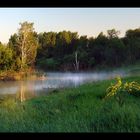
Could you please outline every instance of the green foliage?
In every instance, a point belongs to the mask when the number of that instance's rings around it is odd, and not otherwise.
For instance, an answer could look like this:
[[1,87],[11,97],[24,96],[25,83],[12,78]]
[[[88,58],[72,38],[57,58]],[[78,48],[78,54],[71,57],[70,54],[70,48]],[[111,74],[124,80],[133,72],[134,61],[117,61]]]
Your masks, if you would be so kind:
[[111,39],[113,38],[117,38],[120,33],[120,31],[116,31],[115,29],[110,29],[112,30],[107,30],[108,37]]
[[107,96],[106,94],[105,98],[108,97],[113,96],[120,93],[122,89],[122,82],[120,77],[118,77],[117,78],[116,77],[117,83],[108,87],[106,91],[107,92]]
[[21,26],[19,30],[18,31],[19,43],[18,41],[19,45],[19,47],[18,45],[20,51],[21,63],[21,69],[22,69],[28,66],[29,64],[29,66],[33,66],[35,61],[35,58],[37,53],[36,50],[37,52],[38,43],[35,32],[34,33],[33,23],[24,22],[19,24],[21,25]]
[[[123,38],[119,38],[118,36],[120,32],[115,30],[116,29],[107,30],[107,35],[104,35],[102,31],[96,38],[92,37],[88,37],[85,35],[79,36],[77,32],[64,31],[58,32],[45,32],[37,34],[34,30],[33,23],[23,22],[17,33],[13,34],[10,38],[6,48],[6,51],[2,49],[0,51],[6,53],[2,53],[1,64],[0,70],[8,69],[12,69],[16,71],[20,71],[21,67],[28,68],[36,66],[45,69],[54,70],[56,67],[56,70],[75,70],[74,66],[75,60],[75,52],[78,52],[79,70],[88,70],[93,69],[99,67],[105,68],[110,67],[116,67],[124,65],[132,64],[140,61],[140,29],[128,30]],[[46,64],[46,66],[43,65]]]
[[57,69],[58,65],[57,61],[56,61],[52,58],[46,60],[46,65],[48,69],[52,69],[53,70]]
[[107,93],[105,97],[106,98],[113,96],[115,96],[120,105],[121,105],[123,104],[125,99],[124,98],[126,94],[130,94],[136,96],[140,96],[140,85],[139,83],[134,81],[132,82],[127,82],[123,83],[120,77],[117,77],[116,80],[117,80],[116,84],[109,86],[106,91]]
[[38,63],[39,67],[40,67],[44,69],[50,70],[54,70],[58,69],[59,65],[59,63],[55,60],[52,58],[48,59],[41,59],[39,65]]
[[13,59],[12,60],[13,54],[12,50],[8,47],[1,44],[0,47],[0,69],[3,70],[7,70],[11,68],[12,63]]
[[128,93],[136,96],[140,96],[140,84],[134,81],[129,83],[127,81],[124,85],[124,88]]
[[125,36],[129,38],[139,38],[140,36],[140,28],[139,28],[132,30],[133,29],[129,29],[127,32],[126,30],[126,35]]

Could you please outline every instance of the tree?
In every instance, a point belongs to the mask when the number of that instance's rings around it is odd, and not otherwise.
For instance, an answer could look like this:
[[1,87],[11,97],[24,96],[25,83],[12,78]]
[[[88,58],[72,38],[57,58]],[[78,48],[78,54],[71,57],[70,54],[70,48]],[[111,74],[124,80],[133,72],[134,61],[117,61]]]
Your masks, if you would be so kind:
[[95,65],[99,65],[103,64],[103,63],[105,59],[105,55],[104,53],[108,45],[109,41],[109,39],[101,32],[97,37],[97,38],[90,40],[89,45],[90,50],[89,53],[90,58],[93,58],[94,59],[94,63]]
[[116,38],[117,38],[120,33],[120,31],[116,31],[115,29],[110,29],[112,30],[107,30],[108,37],[109,39]]
[[125,38],[124,36],[123,41],[127,49],[126,49],[125,53],[127,57],[126,62],[130,64],[131,63],[133,64],[134,63],[138,60],[140,59],[140,28],[136,28],[138,29],[131,30],[131,29],[126,31]]
[[0,69],[3,70],[7,70],[11,68],[13,60],[13,54],[12,49],[7,46],[6,46],[2,44],[0,44]]
[[20,50],[19,45],[18,36],[16,33],[12,35],[11,36],[8,43],[9,48],[11,48],[13,52],[13,60],[14,60],[12,65],[12,69],[17,71],[20,70],[21,62],[20,57],[19,53],[20,55]]
[[18,31],[18,46],[20,51],[21,65],[21,69],[23,69],[27,66],[33,66],[35,61],[36,54],[37,52],[38,42],[35,32],[34,33],[33,23],[24,22],[19,24],[21,25],[21,26],[19,30]]
[[38,50],[36,51],[38,51],[37,54],[37,58],[46,57],[51,57],[53,54],[54,47],[56,46],[56,33],[54,32],[49,32],[47,33],[46,32],[38,34],[39,46]]
[[140,28],[138,28],[133,30],[131,29],[126,31],[125,37],[130,38],[135,38],[140,37]]
[[73,63],[76,71],[80,70],[79,69],[79,62],[77,56],[78,52],[77,54],[77,50],[75,53],[75,63]]

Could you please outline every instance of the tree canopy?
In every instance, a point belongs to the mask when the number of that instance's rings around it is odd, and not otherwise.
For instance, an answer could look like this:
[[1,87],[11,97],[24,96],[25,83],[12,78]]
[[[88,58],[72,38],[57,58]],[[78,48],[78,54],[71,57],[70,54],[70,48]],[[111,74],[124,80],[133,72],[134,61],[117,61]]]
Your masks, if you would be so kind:
[[60,32],[46,32],[38,33],[34,31],[33,23],[25,22],[21,23],[17,33],[12,34],[7,45],[0,44],[0,70],[8,69],[19,70],[30,67],[34,67],[46,70],[88,70],[93,69],[99,66],[106,67],[117,67],[125,64],[125,65],[139,61],[140,61],[140,28],[132,30],[132,29],[127,30],[125,36],[119,39],[119,35],[120,31],[113,29],[107,30],[107,35],[104,35],[102,31],[97,37],[89,37],[89,38],[85,35],[79,36],[78,32],[73,32],[64,30]]

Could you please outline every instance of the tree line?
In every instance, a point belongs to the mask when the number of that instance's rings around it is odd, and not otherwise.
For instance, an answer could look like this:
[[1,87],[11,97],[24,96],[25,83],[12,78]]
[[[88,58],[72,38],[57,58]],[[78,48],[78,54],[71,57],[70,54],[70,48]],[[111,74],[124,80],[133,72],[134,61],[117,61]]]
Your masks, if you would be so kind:
[[107,30],[107,35],[103,34],[102,32],[96,37],[79,36],[77,32],[66,31],[56,32],[47,32],[39,33],[35,32],[33,27],[34,23],[24,22],[20,24],[20,28],[17,30],[19,31],[11,36],[7,45],[0,43],[0,70],[7,70],[11,69],[15,71],[18,71],[30,68],[36,69],[51,70],[73,71],[76,70],[89,70],[93,69],[97,67],[117,67],[125,64],[126,65],[132,64],[140,60],[140,28],[134,29],[135,30],[130,29],[126,31],[125,36],[121,38],[118,37],[121,32],[114,30],[116,29]]

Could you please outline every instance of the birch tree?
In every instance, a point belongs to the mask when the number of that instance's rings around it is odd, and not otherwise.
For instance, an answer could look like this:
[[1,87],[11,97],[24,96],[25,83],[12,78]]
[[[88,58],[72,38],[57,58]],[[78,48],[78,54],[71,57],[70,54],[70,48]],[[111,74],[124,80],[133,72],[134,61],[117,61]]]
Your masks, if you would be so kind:
[[77,50],[75,53],[75,61],[74,66],[76,71],[80,70],[79,69],[79,62],[77,56],[78,52],[77,54]]
[[18,31],[18,38],[19,36],[18,42],[20,51],[21,65],[21,69],[23,69],[28,66],[32,66],[34,64],[37,51],[38,44],[37,37],[36,39],[34,29],[33,27],[33,23],[24,22],[19,24],[21,25],[21,26],[19,30]]

